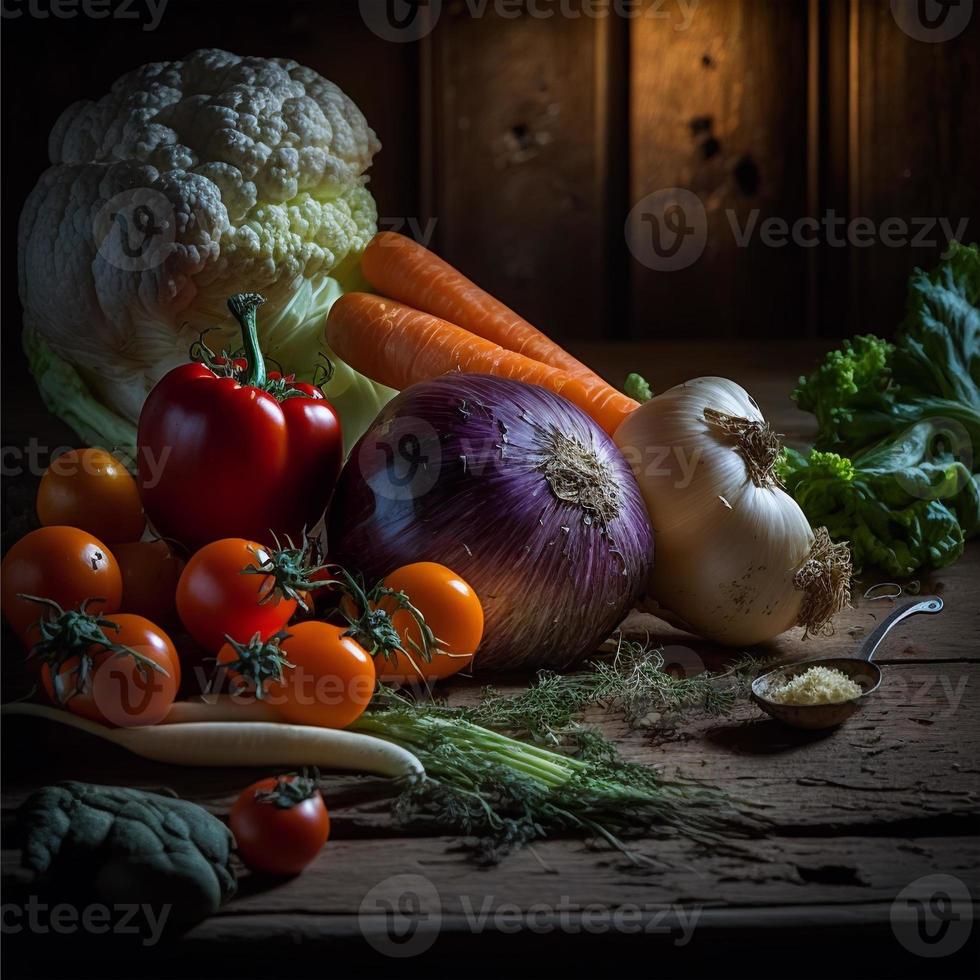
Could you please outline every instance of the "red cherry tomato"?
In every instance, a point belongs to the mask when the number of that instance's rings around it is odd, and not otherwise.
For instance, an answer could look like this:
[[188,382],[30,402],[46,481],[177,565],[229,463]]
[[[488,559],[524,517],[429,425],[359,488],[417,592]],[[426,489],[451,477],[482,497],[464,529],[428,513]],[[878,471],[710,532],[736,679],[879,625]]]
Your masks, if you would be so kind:
[[122,579],[116,559],[104,543],[93,535],[73,527],[51,526],[35,530],[16,542],[7,553],[0,568],[3,614],[21,640],[30,647],[39,638],[35,624],[43,618],[50,618],[50,610],[19,596],[26,595],[53,600],[65,610],[75,608],[87,599],[98,600],[89,603],[87,611],[112,613],[119,609],[122,591]]
[[135,479],[119,461],[104,449],[88,448],[66,452],[53,461],[41,479],[36,502],[38,517],[42,525],[72,526],[84,530],[110,544],[125,541],[135,541],[142,535],[145,523],[139,492]]
[[260,780],[243,791],[230,810],[229,823],[236,840],[239,854],[247,866],[254,871],[278,875],[294,875],[299,873],[317,857],[329,837],[330,823],[328,811],[314,781],[303,776],[291,775]]
[[[229,673],[243,683],[248,690],[254,690],[256,679],[262,682],[263,698],[284,720],[295,724],[334,728],[346,728],[364,711],[373,696],[376,680],[374,660],[353,638],[344,635],[347,628],[317,621],[306,621],[291,626],[285,639],[259,645],[259,650],[250,657],[250,667],[254,672],[256,663],[266,664],[266,670],[261,676],[231,667]],[[220,650],[217,658],[219,665],[241,664],[239,653],[229,643]],[[281,671],[272,659],[279,657],[291,666],[281,666],[282,682],[273,679]]]
[[406,609],[399,609],[394,598],[384,598],[376,605],[388,612],[404,648],[412,653],[411,658],[396,650],[392,656],[382,656],[375,658],[380,680],[397,683],[409,683],[421,677],[429,681],[447,677],[470,665],[482,639],[484,623],[484,614],[479,598],[466,581],[445,566],[431,562],[420,562],[401,567],[384,578],[382,586],[405,594],[413,606],[421,612],[426,625],[436,637],[438,644],[429,661],[414,653],[416,646],[421,646],[421,631],[415,618]]
[[296,600],[275,594],[275,579],[270,575],[242,573],[249,566],[257,567],[270,557],[271,551],[256,542],[238,538],[227,538],[208,544],[190,558],[179,580],[176,595],[177,611],[184,626],[197,643],[211,653],[217,652],[230,636],[238,642],[248,642],[257,632],[263,640],[273,635],[286,625],[297,608]]
[[[113,626],[103,626],[104,634],[111,642],[132,652],[117,652],[93,645],[82,653],[64,660],[57,669],[60,693],[56,691],[52,667],[45,663],[41,669],[41,679],[48,697],[73,713],[98,723],[121,727],[152,725],[162,720],[175,699],[180,680],[180,662],[176,651],[168,635],[144,617],[127,614],[114,614],[111,619]],[[81,669],[84,657],[90,661],[90,674],[84,677]]]

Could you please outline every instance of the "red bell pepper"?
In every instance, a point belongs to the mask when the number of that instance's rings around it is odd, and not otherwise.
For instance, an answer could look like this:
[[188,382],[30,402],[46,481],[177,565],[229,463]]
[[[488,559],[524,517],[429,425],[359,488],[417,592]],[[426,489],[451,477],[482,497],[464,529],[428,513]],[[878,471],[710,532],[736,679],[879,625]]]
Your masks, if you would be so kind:
[[272,545],[274,536],[298,539],[321,518],[343,463],[342,434],[338,416],[319,388],[276,373],[267,373],[257,336],[256,309],[265,299],[254,292],[234,295],[227,304],[242,327],[245,359],[214,358],[204,346],[204,360],[173,369],[151,390],[140,415],[137,440],[140,489],[146,514],[159,534],[179,541],[193,550],[220,538],[241,537]]

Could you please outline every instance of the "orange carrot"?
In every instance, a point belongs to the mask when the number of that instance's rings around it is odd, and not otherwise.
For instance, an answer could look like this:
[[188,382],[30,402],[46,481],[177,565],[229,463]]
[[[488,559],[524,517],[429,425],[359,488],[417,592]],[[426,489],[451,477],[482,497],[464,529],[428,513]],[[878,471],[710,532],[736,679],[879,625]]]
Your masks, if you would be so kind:
[[625,417],[639,404],[601,381],[593,383],[506,349],[436,316],[372,294],[352,292],[341,296],[332,307],[326,323],[326,341],[337,356],[357,371],[378,382],[399,390],[453,371],[485,373],[539,385],[565,397],[585,411],[607,432],[612,434]]
[[410,238],[393,232],[380,232],[373,237],[362,258],[362,269],[370,285],[380,294],[458,325],[476,335],[510,350],[593,383],[602,381],[597,375],[524,319],[486,292],[441,258]]

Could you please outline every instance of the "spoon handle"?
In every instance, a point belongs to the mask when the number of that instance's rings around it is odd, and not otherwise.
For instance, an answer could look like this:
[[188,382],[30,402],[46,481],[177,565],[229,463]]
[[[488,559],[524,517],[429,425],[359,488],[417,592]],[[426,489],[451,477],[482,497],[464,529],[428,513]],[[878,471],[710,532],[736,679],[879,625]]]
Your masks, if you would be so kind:
[[900,622],[910,616],[920,613],[936,614],[942,611],[944,604],[942,599],[937,596],[929,596],[904,603],[896,607],[875,629],[866,639],[861,647],[858,655],[860,659],[871,661],[885,636]]

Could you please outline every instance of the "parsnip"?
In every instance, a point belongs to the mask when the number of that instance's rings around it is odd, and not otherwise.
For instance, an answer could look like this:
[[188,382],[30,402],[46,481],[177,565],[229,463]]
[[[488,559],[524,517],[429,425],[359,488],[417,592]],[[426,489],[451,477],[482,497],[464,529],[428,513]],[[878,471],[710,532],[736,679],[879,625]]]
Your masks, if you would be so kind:
[[[413,754],[398,746],[379,738],[342,730],[301,726],[269,721],[196,721],[169,723],[150,727],[110,728],[87,720],[61,709],[18,701],[1,707],[2,714],[37,717],[69,726],[116,744],[144,758],[168,764],[192,766],[316,766],[324,770],[344,770],[371,773],[392,778],[424,775],[424,767]],[[247,715],[250,706],[200,703],[194,706],[193,715],[228,719],[230,710],[242,708]]]

